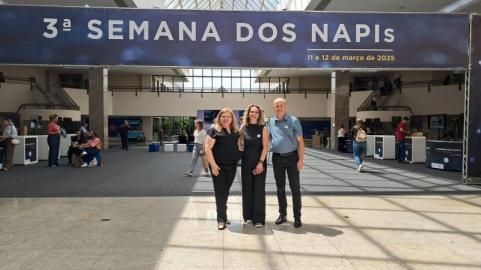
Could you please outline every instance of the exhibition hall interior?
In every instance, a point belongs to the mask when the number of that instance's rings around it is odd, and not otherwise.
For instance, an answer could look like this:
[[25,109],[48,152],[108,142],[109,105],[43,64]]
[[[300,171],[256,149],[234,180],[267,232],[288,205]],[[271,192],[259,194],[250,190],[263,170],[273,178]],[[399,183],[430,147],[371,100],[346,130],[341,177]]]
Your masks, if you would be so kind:
[[477,0],[151,0],[0,0],[0,207],[0,269],[356,269],[481,269],[481,14],[481,1]]

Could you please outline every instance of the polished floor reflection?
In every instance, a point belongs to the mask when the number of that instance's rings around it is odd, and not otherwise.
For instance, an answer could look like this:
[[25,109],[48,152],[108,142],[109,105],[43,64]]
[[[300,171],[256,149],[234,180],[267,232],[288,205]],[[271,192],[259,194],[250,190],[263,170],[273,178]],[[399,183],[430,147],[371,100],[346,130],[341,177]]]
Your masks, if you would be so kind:
[[68,198],[0,199],[0,269],[145,269],[149,270],[160,269],[481,269],[481,197],[471,195],[410,195],[406,196],[304,196],[303,201],[303,228],[295,229],[291,222],[279,226],[272,223],[277,213],[277,201],[275,196],[268,196],[267,205],[268,222],[265,228],[258,229],[241,222],[241,201],[239,196],[230,197],[228,212],[232,223],[225,231],[218,231],[216,227],[214,202],[212,196],[132,198]]
[[301,174],[301,186],[303,194],[303,228],[295,229],[292,225],[292,213],[289,207],[289,223],[279,226],[272,224],[278,214],[275,182],[269,167],[267,179],[267,225],[260,230],[242,223],[239,174],[234,183],[228,205],[228,214],[232,224],[224,231],[217,231],[212,180],[195,172],[195,177],[185,177],[182,172],[190,161],[189,153],[148,153],[144,147],[126,152],[112,150],[104,153],[104,166],[99,168],[77,169],[65,166],[49,170],[43,162],[35,166],[17,167],[12,171],[0,174],[0,270],[65,270],[137,269],[142,270],[186,269],[409,269],[481,269],[481,188],[474,186],[466,186],[451,178],[452,174],[433,173],[420,166],[402,166],[370,160],[366,163],[368,173],[356,174],[351,156],[308,149],[305,162],[306,168]]

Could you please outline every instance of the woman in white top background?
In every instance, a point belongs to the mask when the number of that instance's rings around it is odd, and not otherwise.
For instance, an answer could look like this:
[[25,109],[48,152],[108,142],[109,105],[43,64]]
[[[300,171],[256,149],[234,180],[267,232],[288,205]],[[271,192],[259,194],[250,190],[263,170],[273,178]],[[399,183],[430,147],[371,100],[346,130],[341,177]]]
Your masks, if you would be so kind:
[[346,131],[344,127],[344,124],[341,124],[339,129],[338,132],[337,139],[338,137],[338,151],[340,152],[344,152],[345,150],[345,149]]
[[17,130],[11,119],[6,119],[3,124],[4,128],[3,129],[3,133],[2,137],[3,139],[3,143],[5,147],[5,151],[4,156],[5,154],[4,162],[5,160],[5,165],[3,169],[5,171],[9,170],[13,168],[13,159],[15,144],[13,143],[13,139],[14,139],[18,136],[17,131]]
[[[192,157],[192,162],[190,167],[189,170],[185,171],[184,174],[188,176],[193,176],[193,173],[199,157],[204,155],[204,146],[206,138],[206,132],[204,128],[202,120],[197,119],[195,122],[194,141],[194,145]],[[208,167],[204,165],[204,162],[202,162],[205,173],[208,177]]]

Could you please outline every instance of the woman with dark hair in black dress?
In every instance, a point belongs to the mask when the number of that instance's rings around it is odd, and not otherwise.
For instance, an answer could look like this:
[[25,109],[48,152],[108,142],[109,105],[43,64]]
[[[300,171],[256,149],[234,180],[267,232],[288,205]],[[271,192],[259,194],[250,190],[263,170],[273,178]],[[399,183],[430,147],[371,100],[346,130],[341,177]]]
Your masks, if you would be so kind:
[[250,225],[255,224],[255,227],[262,228],[265,223],[265,210],[266,206],[265,199],[265,192],[266,170],[267,164],[266,160],[269,144],[269,137],[268,130],[264,124],[263,110],[257,105],[249,105],[244,113],[243,124],[240,130],[240,144],[239,148],[243,150],[242,157],[242,167],[241,171],[242,179],[242,189],[243,217],[245,222]]

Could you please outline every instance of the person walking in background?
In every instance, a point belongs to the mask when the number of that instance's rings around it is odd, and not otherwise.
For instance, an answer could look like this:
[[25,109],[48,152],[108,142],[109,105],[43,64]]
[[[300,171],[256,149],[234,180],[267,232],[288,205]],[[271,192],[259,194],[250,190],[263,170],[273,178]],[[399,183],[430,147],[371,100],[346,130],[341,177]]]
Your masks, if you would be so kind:
[[266,161],[269,144],[269,136],[267,128],[264,123],[264,115],[262,109],[256,105],[249,105],[245,111],[242,126],[240,130],[240,148],[242,152],[242,165],[241,169],[242,187],[242,194],[243,216],[244,222],[250,225],[255,224],[255,227],[262,228],[265,224],[265,210],[266,206],[265,199],[265,187],[267,162]]
[[397,143],[398,143],[398,147],[396,155],[396,158],[400,164],[405,162],[405,155],[406,149],[405,144],[407,132],[407,123],[410,119],[408,117],[404,117],[402,121],[397,126],[395,135]]
[[223,230],[230,222],[227,217],[227,203],[230,189],[235,178],[237,167],[237,162],[239,158],[239,150],[238,145],[239,137],[239,133],[234,113],[230,108],[223,108],[217,115],[213,127],[208,131],[205,146],[205,152],[209,162],[214,186],[217,215],[218,229]]
[[49,148],[48,162],[48,166],[50,167],[54,167],[59,166],[58,159],[59,155],[60,141],[60,132],[61,134],[60,126],[56,123],[58,123],[58,117],[55,113],[49,116],[50,121],[47,128],[48,128],[48,135],[47,140]]
[[131,128],[127,120],[124,120],[124,121],[120,128],[119,127],[119,132],[121,140],[122,146],[122,150],[128,151],[128,133]]
[[[183,173],[188,176],[193,176],[193,173],[199,157],[200,155],[201,159],[204,155],[204,146],[206,139],[206,131],[204,130],[203,121],[199,119],[195,121],[194,142],[194,147],[192,153],[192,161],[190,167],[187,171]],[[203,167],[205,171],[205,175],[208,175],[208,168],[207,166],[203,166]],[[204,164],[203,161],[202,164]]]
[[285,189],[286,179],[286,172],[289,179],[289,184],[292,194],[294,217],[294,227],[298,228],[302,226],[301,217],[301,211],[300,172],[304,166],[304,144],[302,128],[299,119],[287,113],[287,103],[285,99],[281,98],[276,98],[273,103],[273,108],[275,113],[275,117],[270,119],[268,125],[271,149],[273,153],[272,158],[273,170],[277,188],[277,194],[279,206],[279,216],[275,222],[278,225],[287,222],[287,201]]
[[3,142],[5,149],[4,159],[5,163],[3,170],[6,171],[13,169],[13,158],[15,145],[13,140],[18,136],[18,133],[16,128],[12,120],[10,119],[5,119],[3,125],[3,135],[2,133]]
[[363,156],[366,150],[367,138],[367,134],[365,130],[364,123],[362,119],[358,119],[357,121],[356,119],[356,124],[353,128],[351,132],[353,148],[353,152],[356,166],[357,172],[364,172],[363,161]]
[[345,149],[346,131],[344,127],[344,124],[341,124],[339,129],[337,133],[338,143],[338,151],[340,152],[344,152],[345,150]]

